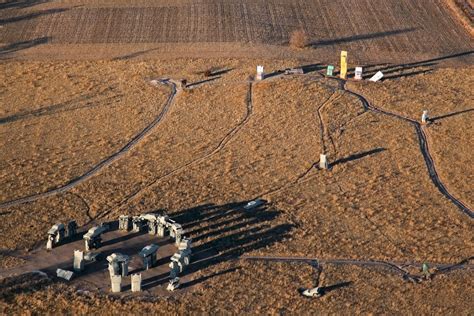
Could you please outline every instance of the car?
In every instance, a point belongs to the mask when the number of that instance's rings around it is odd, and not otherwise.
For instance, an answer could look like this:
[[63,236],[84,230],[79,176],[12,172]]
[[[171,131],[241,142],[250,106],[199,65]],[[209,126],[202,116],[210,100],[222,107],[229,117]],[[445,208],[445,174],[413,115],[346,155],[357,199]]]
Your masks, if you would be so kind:
[[247,203],[244,207],[244,209],[249,210],[256,208],[262,205],[266,204],[266,201],[262,199],[258,198],[259,199],[256,199]]

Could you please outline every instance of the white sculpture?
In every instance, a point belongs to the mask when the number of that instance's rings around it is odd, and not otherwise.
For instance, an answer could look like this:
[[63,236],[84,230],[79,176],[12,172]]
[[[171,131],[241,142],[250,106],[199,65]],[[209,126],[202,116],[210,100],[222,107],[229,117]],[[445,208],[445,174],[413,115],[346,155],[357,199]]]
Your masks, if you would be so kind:
[[152,244],[145,247],[139,252],[139,256],[141,257],[143,261],[143,265],[146,271],[147,270],[156,265],[157,259],[157,252],[159,247],[154,244]]
[[422,123],[426,124],[427,122],[428,124],[429,119],[428,112],[427,110],[424,110],[422,116]]
[[74,250],[74,254],[73,269],[76,272],[80,272],[84,270],[84,252],[80,250]]
[[264,67],[260,65],[257,66],[257,71],[256,80],[258,80],[259,81],[264,79]]
[[324,154],[320,154],[319,168],[320,167],[322,169],[327,169],[329,168],[326,155]]
[[362,80],[362,78],[363,68],[361,67],[356,67],[355,70],[355,80]]
[[141,274],[132,274],[131,277],[131,288],[132,292],[140,292],[141,290],[141,286],[142,278]]

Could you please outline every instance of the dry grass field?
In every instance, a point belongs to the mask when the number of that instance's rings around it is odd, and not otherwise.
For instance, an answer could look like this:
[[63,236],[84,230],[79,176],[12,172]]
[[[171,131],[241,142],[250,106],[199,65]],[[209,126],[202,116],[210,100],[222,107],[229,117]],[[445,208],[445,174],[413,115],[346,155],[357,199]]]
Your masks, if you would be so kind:
[[[473,64],[474,40],[444,1],[400,0],[229,1],[149,0],[57,1],[2,0],[0,10],[0,314],[118,314],[122,313],[195,314],[433,314],[470,315],[474,309],[473,264],[474,245],[473,198],[474,168],[472,164],[474,131]],[[193,240],[193,261],[182,275],[182,289],[169,294],[161,282],[140,293],[113,294],[80,276],[67,283],[55,277],[51,257],[41,261],[48,229],[55,223],[75,219],[81,227],[117,219],[120,214],[136,215],[164,209]],[[328,62],[338,65],[339,50],[349,50],[349,77],[353,77],[355,65],[364,66],[364,80],[380,69],[386,75],[381,82],[341,80],[324,76]],[[438,267],[432,279],[416,284],[408,280],[409,275],[419,275],[422,262]],[[303,298],[297,290],[316,285],[329,286],[327,294],[318,299]],[[305,48],[289,48],[290,33],[302,29],[311,43]],[[187,78],[188,88],[174,90],[173,81],[154,85],[151,79],[175,79]],[[243,210],[243,204],[260,197],[267,203],[251,211]],[[265,65],[267,79],[254,81],[255,65]],[[304,74],[286,75],[280,70],[303,65]],[[328,154],[330,170],[318,168],[321,153]],[[73,244],[52,251],[62,261]],[[430,124],[418,125],[423,110],[429,110]],[[321,272],[300,258],[321,260]],[[461,262],[456,271],[444,270],[443,266]],[[269,261],[260,257],[287,258],[283,261]],[[49,273],[48,277],[31,271],[40,269]]]

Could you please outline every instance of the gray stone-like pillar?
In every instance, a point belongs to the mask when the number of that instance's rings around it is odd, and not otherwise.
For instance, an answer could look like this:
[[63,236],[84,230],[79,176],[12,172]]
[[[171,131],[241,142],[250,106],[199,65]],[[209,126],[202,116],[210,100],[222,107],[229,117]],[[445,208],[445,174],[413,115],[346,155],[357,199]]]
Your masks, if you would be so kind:
[[122,276],[118,275],[119,276],[113,275],[111,277],[111,289],[113,293],[117,293],[121,292],[122,288]]
[[121,264],[121,268],[122,276],[124,277],[128,275],[128,261],[124,261],[119,264]]
[[119,229],[123,231],[130,231],[131,229],[131,221],[129,216],[127,215],[121,215],[119,218]]
[[75,236],[77,232],[77,226],[78,228],[76,221],[72,220],[73,221],[68,222],[67,227],[67,238],[71,238]]
[[165,237],[165,231],[166,227],[164,225],[160,224],[159,223],[157,231],[157,235],[160,237]]
[[140,292],[141,290],[141,283],[142,279],[141,274],[132,274],[131,277],[131,288],[132,292]]
[[50,235],[48,235],[48,238],[46,248],[48,250],[52,250],[54,246],[54,236]]
[[327,160],[327,158],[325,154],[320,154],[320,158],[319,167],[322,169],[328,169],[329,167]]
[[84,252],[80,250],[75,250],[74,253],[73,270],[76,272],[80,272],[84,270]]

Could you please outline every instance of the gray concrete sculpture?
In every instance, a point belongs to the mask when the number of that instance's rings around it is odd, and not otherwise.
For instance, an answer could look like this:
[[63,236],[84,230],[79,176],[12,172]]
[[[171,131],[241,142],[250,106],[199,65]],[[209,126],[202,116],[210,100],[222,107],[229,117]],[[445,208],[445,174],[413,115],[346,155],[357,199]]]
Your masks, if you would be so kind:
[[322,169],[328,169],[329,167],[329,166],[326,155],[324,154],[320,154],[319,168],[320,167]]
[[179,281],[179,277],[175,277],[175,278],[169,280],[169,282],[167,288],[168,291],[173,291],[178,288],[179,288],[180,284]]
[[76,222],[77,221],[71,220],[73,221],[69,221],[67,225],[67,237],[70,239],[74,237],[76,235],[78,226]]
[[74,251],[73,270],[76,272],[80,272],[84,270],[84,264],[85,260],[84,256],[84,252],[80,250],[74,250]]
[[68,281],[70,281],[74,275],[75,274],[71,271],[66,270],[58,268],[56,271],[57,278],[58,277],[64,279]]
[[139,253],[139,255],[142,259],[143,261],[143,265],[146,271],[147,270],[156,265],[157,259],[157,252],[159,247],[154,244],[150,244],[152,245],[148,245],[142,249]]
[[118,293],[122,291],[122,276],[120,275],[112,275],[110,276],[111,280],[111,289],[113,293]]
[[104,226],[97,226],[90,228],[87,233],[83,236],[83,238],[85,242],[85,249],[86,251],[90,251],[92,249],[97,249],[101,247],[101,241],[102,243],[101,234],[103,233],[108,229]]
[[64,224],[60,223],[52,226],[52,227],[48,232],[48,237],[47,244],[46,248],[50,250],[51,249],[55,246],[62,242],[65,236],[65,229]]
[[128,272],[129,256],[118,253],[114,253],[109,256],[105,259],[109,262],[108,269],[111,276],[115,276],[120,275],[124,277],[128,275]]
[[147,221],[143,218],[140,216],[133,216],[132,220],[133,226],[133,231],[136,232],[140,232],[144,230],[144,229],[147,225]]
[[140,292],[141,290],[142,277],[141,274],[132,274],[131,277],[131,288],[132,292]]
[[422,114],[422,123],[426,124],[427,122],[428,124],[429,119],[428,112],[427,110],[424,110]]
[[132,222],[130,216],[126,215],[121,215],[119,218],[119,230],[126,231],[130,231],[132,227]]

